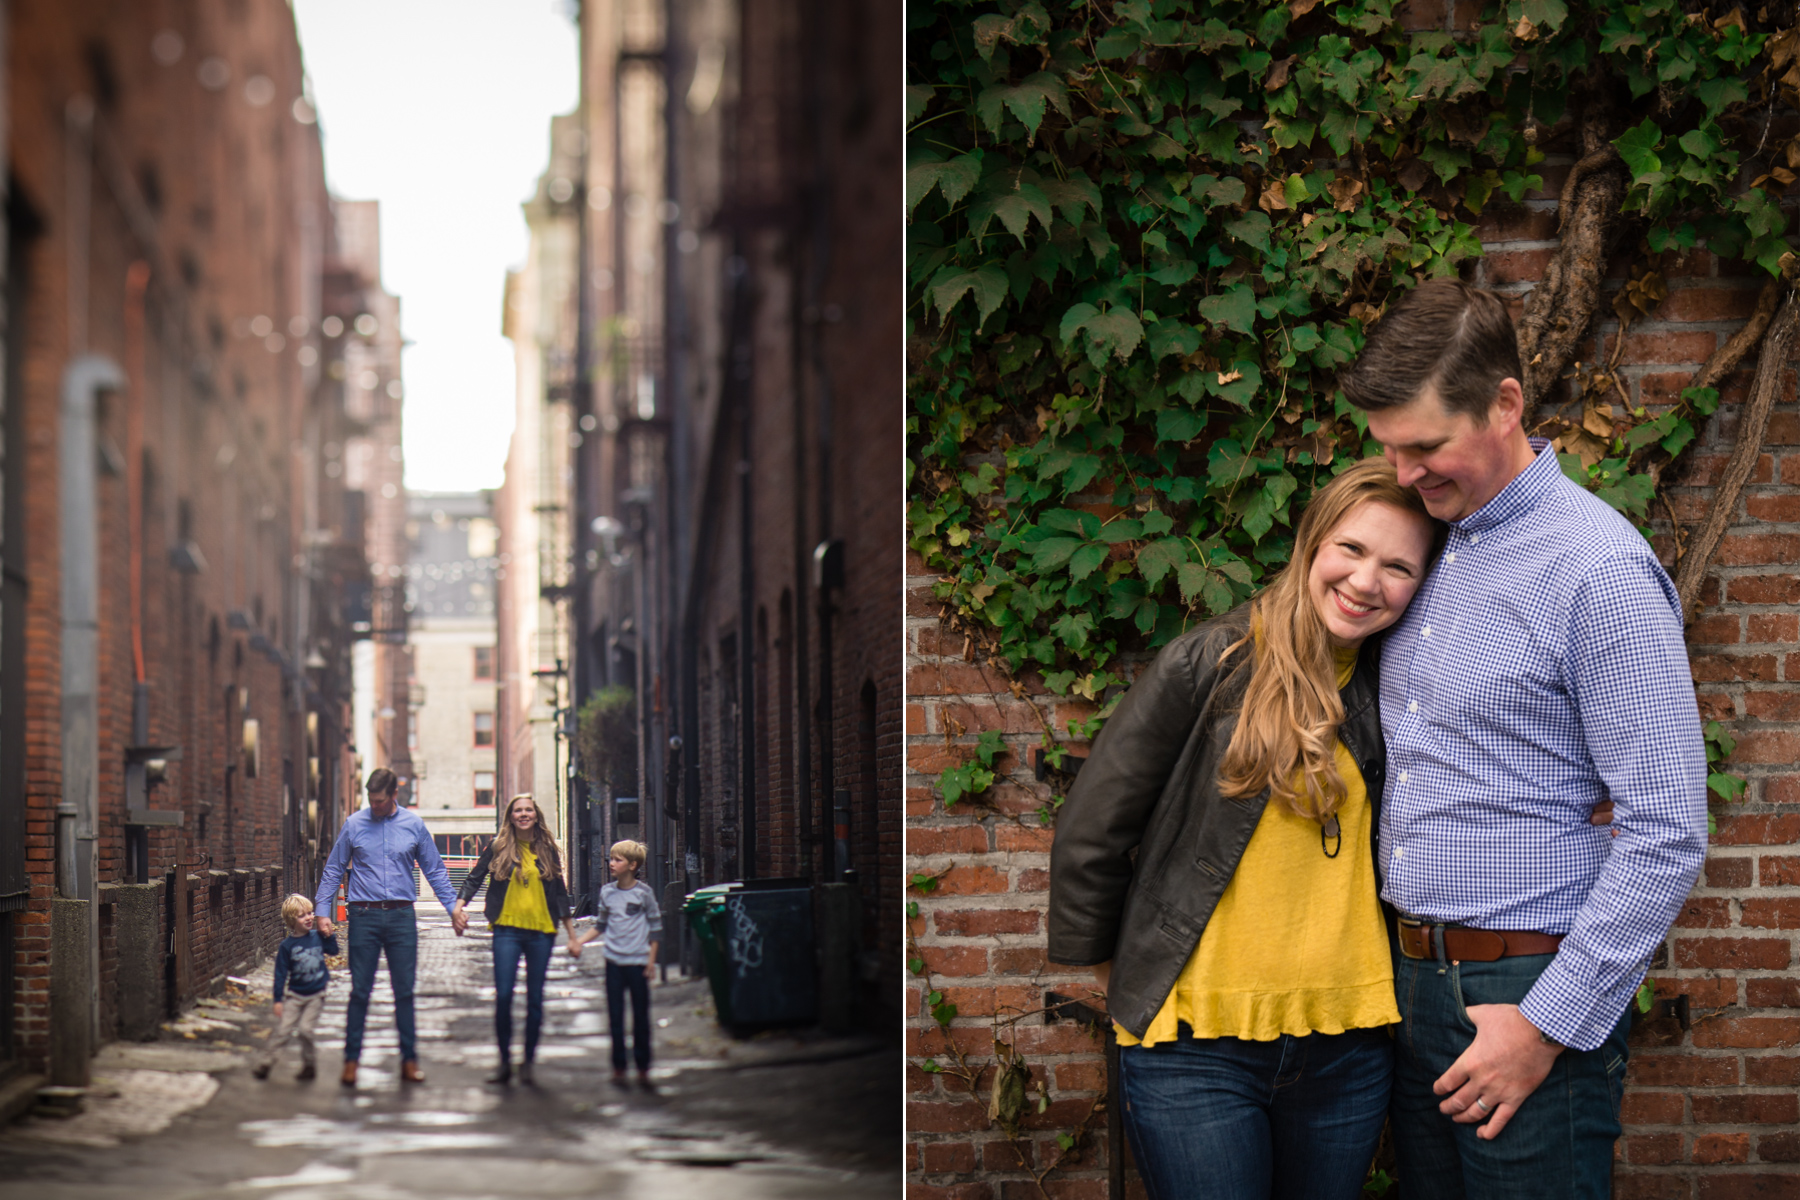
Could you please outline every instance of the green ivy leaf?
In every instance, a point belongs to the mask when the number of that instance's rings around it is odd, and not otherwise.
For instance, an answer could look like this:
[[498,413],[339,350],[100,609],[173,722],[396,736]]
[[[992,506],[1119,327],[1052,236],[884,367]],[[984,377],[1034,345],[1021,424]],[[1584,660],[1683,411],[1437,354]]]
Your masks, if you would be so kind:
[[1653,120],[1647,117],[1642,123],[1630,129],[1612,142],[1634,178],[1641,183],[1661,172],[1661,162],[1654,152],[1662,138],[1662,133]]
[[[1082,343],[1090,362],[1098,369],[1104,368],[1110,354],[1122,359],[1128,359],[1143,339],[1143,328],[1137,317],[1128,310],[1114,309],[1107,312],[1084,316],[1074,327],[1074,332],[1083,333]],[[1068,332],[1070,325],[1069,314],[1065,314],[1063,329]]]
[[989,264],[971,270],[952,265],[942,269],[933,278],[930,285],[932,297],[939,312],[946,315],[966,294],[970,294],[977,307],[980,322],[984,322],[1006,298],[1008,287],[1006,274],[1002,269]]
[[1135,54],[1142,45],[1142,39],[1137,31],[1120,27],[1116,27],[1094,40],[1094,56],[1104,61],[1129,57]]
[[1268,215],[1259,211],[1250,211],[1225,224],[1225,232],[1254,249],[1266,253],[1270,248],[1271,221]]
[[1237,284],[1223,292],[1202,298],[1196,307],[1199,315],[1213,325],[1247,334],[1253,332],[1257,314],[1255,292],[1247,285]]
[[994,86],[984,89],[977,98],[976,110],[984,125],[997,136],[1002,132],[1003,110],[1011,112],[1026,129],[1028,143],[1035,138],[1047,107],[1053,107],[1067,117],[1069,109],[1066,89],[1059,78],[1047,71],[1039,71],[1015,86]]
[[1147,544],[1139,550],[1137,557],[1138,568],[1145,581],[1153,587],[1167,574],[1188,560],[1188,546],[1183,538],[1166,538]]
[[924,114],[936,90],[929,85],[917,84],[908,84],[906,88],[906,119],[909,124],[915,122]]

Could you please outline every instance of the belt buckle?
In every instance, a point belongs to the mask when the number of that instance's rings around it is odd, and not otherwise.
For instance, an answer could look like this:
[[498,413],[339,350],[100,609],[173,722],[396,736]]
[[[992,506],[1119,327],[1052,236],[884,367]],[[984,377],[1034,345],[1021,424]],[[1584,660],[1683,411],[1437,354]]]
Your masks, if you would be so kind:
[[1440,922],[1433,922],[1409,914],[1399,913],[1396,918],[1400,926],[1424,931],[1424,948],[1426,953],[1420,956],[1419,961],[1432,960],[1443,962],[1447,961],[1443,938],[1445,926]]

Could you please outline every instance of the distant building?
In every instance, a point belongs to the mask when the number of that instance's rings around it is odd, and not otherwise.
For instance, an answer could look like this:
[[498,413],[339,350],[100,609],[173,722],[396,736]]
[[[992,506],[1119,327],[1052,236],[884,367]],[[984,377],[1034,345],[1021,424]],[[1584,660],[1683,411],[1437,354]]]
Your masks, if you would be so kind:
[[[572,560],[573,457],[584,435],[574,409],[576,348],[579,324],[573,289],[581,217],[567,181],[579,157],[582,133],[572,117],[557,117],[552,126],[552,164],[524,209],[531,236],[525,264],[506,278],[502,332],[513,343],[517,379],[515,422],[495,514],[500,533],[498,583],[498,770],[503,794],[532,793],[560,839],[570,827],[569,729],[574,692],[569,660]],[[578,857],[571,879],[579,895],[585,893]]]
[[[552,120],[547,167],[525,209],[533,238],[525,267],[508,278],[505,323],[518,357],[518,417],[502,495],[502,557],[511,556],[501,609],[503,768],[567,796],[572,886],[587,897],[605,881],[594,865],[612,831],[634,821],[650,853],[646,876],[673,912],[683,892],[730,880],[804,879],[815,886],[820,914],[822,1021],[897,1032],[901,986],[902,573],[895,532],[902,529],[902,227],[882,201],[901,189],[900,5],[805,5],[791,0],[618,0],[580,5],[582,103]],[[637,737],[633,785],[611,794],[571,774],[567,740],[581,706],[605,688],[631,688]],[[667,934],[693,966],[698,950],[673,921]]]
[[[364,553],[370,564],[371,584],[360,605],[356,625],[354,732],[361,780],[379,765],[395,770],[401,779],[401,804],[411,804],[413,795],[407,739],[410,667],[407,659],[404,587],[406,499],[403,488],[402,408],[400,301],[382,287],[380,273],[380,211],[377,201],[333,201],[336,252],[327,265],[325,297],[326,325],[340,354],[327,366],[328,377],[341,396],[347,436],[324,444],[328,472],[335,466],[360,509]],[[344,798],[347,812],[367,803],[359,782]]]
[[496,580],[498,547],[489,493],[409,493],[405,532],[409,550],[405,578],[408,624],[410,728],[408,741],[416,806],[456,874],[460,860],[477,856],[495,831],[497,806],[505,804],[497,785]]

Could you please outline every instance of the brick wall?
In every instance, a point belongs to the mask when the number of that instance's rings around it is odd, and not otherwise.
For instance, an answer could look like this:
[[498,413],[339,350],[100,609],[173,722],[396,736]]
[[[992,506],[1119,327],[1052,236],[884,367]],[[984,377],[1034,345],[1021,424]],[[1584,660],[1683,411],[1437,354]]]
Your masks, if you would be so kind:
[[[1616,1196],[1665,1200],[1800,1195],[1800,984],[1795,973],[1800,912],[1800,605],[1800,416],[1790,369],[1765,440],[1766,448],[1719,552],[1688,635],[1701,713],[1728,723],[1740,742],[1732,766],[1751,781],[1742,804],[1722,806],[1702,880],[1650,973],[1658,996],[1690,998],[1692,1031],[1666,1016],[1644,1022],[1635,1033],[1616,1172]],[[1087,708],[1050,695],[1034,675],[1015,699],[1003,674],[965,657],[961,638],[944,632],[923,565],[914,557],[908,567],[907,840],[910,872],[947,873],[911,924],[932,980],[959,1009],[953,1034],[967,1054],[990,1059],[989,1013],[1037,1009],[1046,990],[1079,988],[1086,974],[1060,972],[1043,961],[1048,839],[1031,815],[1045,793],[1016,758],[1040,737],[1039,712],[1059,731]],[[1029,1177],[986,1116],[986,1075],[975,1098],[954,1081],[917,1070],[917,1059],[944,1051],[916,979],[908,992],[909,1196],[974,1200],[1028,1193]],[[1625,335],[1621,372],[1634,405],[1665,406],[1749,312],[1762,281],[1698,251],[1656,261],[1671,287],[1667,301]],[[1522,298],[1554,252],[1555,203],[1569,160],[1552,156],[1541,169],[1546,189],[1522,206],[1490,210],[1479,226],[1488,256],[1472,274],[1475,281]],[[1046,1026],[1034,1016],[1017,1033],[1052,1101],[1049,1113],[1027,1120],[1039,1162],[1103,1086],[1097,1046],[1069,1025]],[[1747,360],[1722,388],[1723,404],[1668,483],[1675,519],[1691,530],[1708,512],[1756,363]],[[928,780],[967,756],[978,732],[1001,729],[1014,749],[990,815],[961,806],[947,814]],[[1057,1197],[1105,1196],[1104,1138],[1093,1137]],[[1583,361],[1610,353],[1620,333],[1608,297]],[[1666,563],[1673,549],[1665,513],[1653,526]],[[1615,288],[1632,263],[1612,263]]]
[[[316,610],[302,644],[291,564],[329,512],[305,511],[306,471],[319,491],[336,498],[344,484],[325,480],[316,432],[342,404],[321,360],[319,283],[332,235],[317,129],[298,108],[303,72],[291,11],[279,5],[190,0],[150,6],[74,1],[8,9],[10,168],[15,208],[30,213],[36,235],[15,240],[9,269],[25,279],[15,322],[17,387],[5,400],[21,414],[23,445],[8,448],[6,470],[24,476],[25,547],[7,547],[7,564],[29,577],[25,661],[0,667],[25,674],[25,794],[30,908],[15,915],[15,1041],[1,1067],[42,1068],[51,1013],[47,1011],[54,810],[61,797],[58,453],[60,376],[75,354],[89,350],[117,362],[131,382],[100,405],[99,436],[108,462],[99,477],[99,726],[98,881],[126,879],[125,750],[133,742],[133,612],[139,613],[150,744],[182,748],[148,807],[181,812],[182,826],[150,831],[148,880],[178,882],[178,998],[191,1001],[264,953],[281,934],[270,901],[302,881],[280,876],[303,865],[297,827],[307,751],[299,745],[305,683],[330,691],[329,677],[295,668],[315,648],[337,660],[345,646],[326,643]],[[93,101],[95,149],[87,221],[70,202],[65,111],[74,96]],[[102,904],[101,1034],[116,1027],[116,987],[110,914]],[[242,738],[245,718],[261,723],[259,770],[251,773]],[[206,561],[198,573],[178,569],[169,550],[192,541]],[[134,601],[128,566],[134,541],[142,555],[141,587]],[[71,243],[85,253],[86,277],[70,276]],[[310,702],[341,725],[336,695]],[[139,300],[129,280],[150,268]],[[136,487],[140,522],[129,521]]]

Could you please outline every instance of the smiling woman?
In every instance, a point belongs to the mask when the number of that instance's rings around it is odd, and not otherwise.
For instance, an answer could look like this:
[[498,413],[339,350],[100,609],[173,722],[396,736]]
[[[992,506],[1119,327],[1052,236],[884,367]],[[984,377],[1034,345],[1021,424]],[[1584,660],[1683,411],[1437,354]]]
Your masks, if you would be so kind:
[[1353,465],[1320,490],[1297,524],[1294,558],[1257,599],[1174,639],[1127,693],[1100,735],[1062,810],[1052,851],[1048,955],[1054,962],[1093,967],[1116,1025],[1126,1133],[1151,1197],[1177,1197],[1203,1171],[1221,1197],[1307,1196],[1348,1200],[1359,1193],[1383,1123],[1393,1068],[1387,1026],[1398,1020],[1385,932],[1376,891],[1373,840],[1386,764],[1374,696],[1374,637],[1401,617],[1434,555],[1443,531],[1385,461],[1375,457]]

